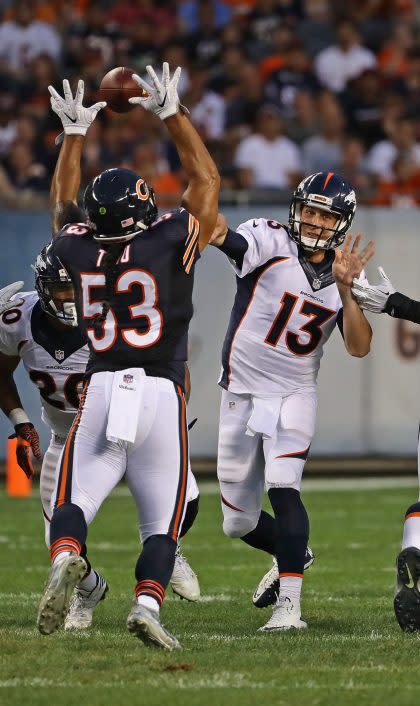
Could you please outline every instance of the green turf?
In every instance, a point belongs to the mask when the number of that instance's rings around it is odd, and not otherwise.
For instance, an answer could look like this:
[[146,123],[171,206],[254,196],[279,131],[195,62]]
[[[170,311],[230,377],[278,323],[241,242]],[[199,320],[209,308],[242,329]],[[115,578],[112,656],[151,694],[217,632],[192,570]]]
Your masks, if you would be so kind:
[[417,704],[420,696],[419,664],[420,637],[401,633],[392,611],[393,565],[399,546],[403,511],[416,498],[414,489],[401,489],[306,493],[305,498],[312,522],[311,544],[318,558],[306,577],[302,613],[310,628],[298,634],[266,635],[255,632],[271,613],[253,608],[250,599],[254,587],[271,562],[266,556],[222,535],[220,506],[216,494],[202,494],[200,515],[183,548],[200,578],[203,602],[189,605],[170,594],[163,610],[164,623],[177,635],[185,649],[176,654],[147,649],[125,631],[133,586],[133,569],[137,556],[137,529],[131,497],[112,497],[106,502],[89,533],[90,558],[111,584],[108,598],[97,610],[94,628],[87,634],[66,634],[62,631],[48,637],[39,636],[35,627],[37,604],[48,566],[38,499],[10,500],[0,490],[0,705],[47,704],[100,706],[133,704],[182,706],[211,704],[235,706],[253,704],[344,706],[348,704],[376,706]]

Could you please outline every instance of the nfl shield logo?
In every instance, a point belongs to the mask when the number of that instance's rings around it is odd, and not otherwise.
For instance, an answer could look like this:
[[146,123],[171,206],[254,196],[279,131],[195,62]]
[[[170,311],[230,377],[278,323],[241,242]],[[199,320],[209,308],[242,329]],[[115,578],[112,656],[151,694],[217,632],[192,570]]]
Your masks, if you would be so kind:
[[55,350],[55,357],[57,361],[61,361],[64,360],[64,351],[62,350]]
[[129,374],[124,374],[123,378],[123,382],[127,384],[131,384],[133,381],[133,375]]

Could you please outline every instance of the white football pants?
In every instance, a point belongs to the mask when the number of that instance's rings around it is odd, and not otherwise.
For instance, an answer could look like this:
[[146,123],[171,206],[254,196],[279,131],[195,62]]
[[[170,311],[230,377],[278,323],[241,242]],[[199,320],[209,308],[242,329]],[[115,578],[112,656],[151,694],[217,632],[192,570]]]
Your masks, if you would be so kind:
[[191,471],[188,479],[189,462],[185,402],[181,389],[168,379],[147,376],[145,380],[138,425],[134,443],[123,441],[113,442],[106,439],[106,432],[113,379],[113,372],[100,372],[92,376],[60,457],[57,482],[54,497],[55,507],[67,502],[71,502],[81,507],[88,525],[92,521],[102,503],[125,474],[127,482],[135,500],[138,512],[141,538],[144,544],[148,537],[157,534],[167,534],[177,541],[185,510],[187,481],[192,499],[198,495],[198,489]]
[[[316,392],[312,390],[293,393],[282,398],[279,417],[275,431],[271,438],[263,439],[261,434],[250,436],[246,434],[248,422],[251,416],[253,407],[251,395],[235,394],[222,389],[219,434],[217,472],[220,486],[224,521],[223,530],[228,536],[241,537],[254,529],[257,524],[262,507],[264,488],[293,488],[299,491],[304,467],[315,428],[317,401]],[[264,454],[264,464],[257,463],[260,450]]]

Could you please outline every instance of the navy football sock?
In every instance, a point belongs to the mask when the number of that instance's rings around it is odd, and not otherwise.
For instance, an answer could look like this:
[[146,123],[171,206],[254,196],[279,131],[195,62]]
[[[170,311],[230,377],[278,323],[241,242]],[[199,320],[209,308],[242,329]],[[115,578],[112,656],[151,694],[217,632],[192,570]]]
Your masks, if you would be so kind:
[[278,564],[279,574],[294,574],[303,575],[305,558],[309,535],[309,521],[307,513],[298,491],[291,488],[270,488],[268,493],[275,515],[275,524],[276,528],[275,539],[275,554]]
[[262,510],[256,527],[253,530],[241,538],[244,542],[253,547],[269,553],[273,555],[275,554],[275,534],[276,530],[275,519],[268,513]]

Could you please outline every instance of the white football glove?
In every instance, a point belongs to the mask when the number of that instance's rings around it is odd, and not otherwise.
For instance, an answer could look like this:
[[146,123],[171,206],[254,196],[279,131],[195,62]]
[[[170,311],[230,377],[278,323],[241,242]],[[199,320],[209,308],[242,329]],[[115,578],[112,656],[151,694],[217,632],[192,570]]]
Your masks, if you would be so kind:
[[2,314],[6,311],[10,309],[23,303],[23,299],[22,298],[10,300],[18,291],[22,289],[24,282],[22,281],[18,281],[3,287],[5,288],[0,289],[0,314]]
[[139,104],[145,109],[153,113],[163,120],[175,114],[179,111],[180,101],[177,90],[178,83],[181,73],[181,67],[177,67],[171,79],[168,62],[164,62],[162,69],[162,78],[159,80],[152,66],[148,65],[146,69],[153,84],[153,87],[136,74],[132,75],[133,80],[148,94],[144,96],[133,97],[128,99],[131,104]]
[[[64,98],[60,96],[53,86],[47,86],[51,96],[51,105],[52,109],[59,117],[63,125],[65,134],[70,135],[85,135],[88,129],[94,120],[98,112],[106,106],[106,102],[98,102],[90,107],[85,107],[82,105],[84,93],[84,81],[79,79],[75,97],[73,97],[69,82],[66,78],[63,82],[63,88]],[[60,135],[56,140],[56,144],[62,141],[64,135]]]
[[372,285],[365,281],[361,281],[359,278],[354,278],[353,283],[352,292],[361,308],[376,313],[380,313],[384,312],[389,296],[396,291],[382,267],[378,267],[378,271],[380,276],[380,283],[377,285]]

